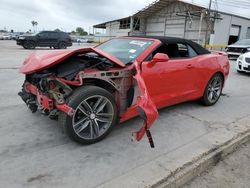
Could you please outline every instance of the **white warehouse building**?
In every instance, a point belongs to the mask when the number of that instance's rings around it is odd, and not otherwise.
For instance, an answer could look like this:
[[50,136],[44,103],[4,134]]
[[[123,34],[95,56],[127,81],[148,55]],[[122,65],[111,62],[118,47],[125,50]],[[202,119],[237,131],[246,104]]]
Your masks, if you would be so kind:
[[105,29],[104,39],[121,36],[145,36],[166,36],[179,37],[193,40],[201,44],[205,44],[206,43],[215,46],[222,46],[222,47],[235,42],[240,39],[250,38],[250,17],[236,15],[228,12],[220,11],[211,8],[208,12],[208,8],[200,5],[189,3],[179,0],[158,0],[131,16],[125,18],[114,20],[92,26],[96,29]]

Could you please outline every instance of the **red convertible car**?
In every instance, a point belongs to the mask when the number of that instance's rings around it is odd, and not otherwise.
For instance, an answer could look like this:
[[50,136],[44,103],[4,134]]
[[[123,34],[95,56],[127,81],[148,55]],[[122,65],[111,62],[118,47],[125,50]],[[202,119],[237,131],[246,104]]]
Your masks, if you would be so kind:
[[32,112],[40,111],[53,119],[58,119],[68,136],[73,140],[83,144],[90,144],[101,140],[110,133],[115,124],[125,121],[139,115],[143,118],[144,124],[139,131],[134,133],[134,137],[138,142],[146,133],[153,148],[153,141],[149,129],[158,115],[157,109],[184,102],[194,100],[201,100],[203,104],[207,106],[215,104],[220,97],[224,85],[229,73],[229,63],[227,55],[222,52],[210,52],[192,41],[178,38],[166,37],[122,37],[110,40],[94,48],[89,48],[69,50],[63,50],[36,52],[32,53],[24,62],[20,70],[26,76],[22,91],[19,94]]

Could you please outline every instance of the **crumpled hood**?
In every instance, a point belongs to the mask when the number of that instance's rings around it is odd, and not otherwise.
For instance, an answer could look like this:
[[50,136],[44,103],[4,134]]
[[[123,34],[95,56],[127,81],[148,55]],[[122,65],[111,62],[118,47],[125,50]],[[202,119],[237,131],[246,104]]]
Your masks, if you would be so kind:
[[85,48],[81,49],[67,50],[40,51],[36,51],[30,54],[25,60],[23,64],[20,69],[20,72],[24,74],[31,74],[36,72],[41,71],[53,66],[74,55],[80,53],[95,52],[100,55],[107,58],[108,59],[114,63],[115,63],[121,67],[125,67],[125,66],[120,60],[115,57],[111,56],[111,55],[106,53],[99,49],[95,48]]

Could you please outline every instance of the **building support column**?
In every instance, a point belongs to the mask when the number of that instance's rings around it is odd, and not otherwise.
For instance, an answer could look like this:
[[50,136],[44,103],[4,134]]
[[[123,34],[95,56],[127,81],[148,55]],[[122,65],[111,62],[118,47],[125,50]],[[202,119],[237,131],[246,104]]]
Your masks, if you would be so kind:
[[164,31],[163,36],[166,36],[167,24],[167,15],[165,16],[164,25],[165,23],[164,27]]
[[187,20],[187,14],[186,12],[185,18],[184,29],[183,38],[186,38],[186,34]]
[[132,36],[133,32],[133,25],[134,19],[132,15],[130,18],[130,31],[129,35]]

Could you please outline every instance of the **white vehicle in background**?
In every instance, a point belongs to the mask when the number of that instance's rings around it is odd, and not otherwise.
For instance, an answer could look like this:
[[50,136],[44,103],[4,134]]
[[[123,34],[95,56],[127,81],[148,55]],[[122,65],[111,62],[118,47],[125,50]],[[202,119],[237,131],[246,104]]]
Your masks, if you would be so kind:
[[11,40],[11,35],[7,34],[3,34],[2,39],[3,40]]
[[233,58],[235,59],[239,57],[241,55],[250,51],[250,39],[244,39],[237,41],[237,42],[226,47],[226,51],[228,55],[229,58]]
[[88,43],[88,39],[83,38],[79,38],[75,41],[78,43]]
[[250,52],[247,52],[247,53],[240,55],[236,62],[236,68],[237,72],[241,73],[244,72],[250,73]]

